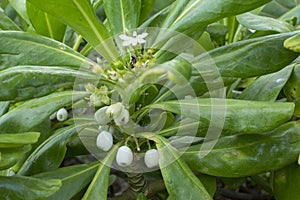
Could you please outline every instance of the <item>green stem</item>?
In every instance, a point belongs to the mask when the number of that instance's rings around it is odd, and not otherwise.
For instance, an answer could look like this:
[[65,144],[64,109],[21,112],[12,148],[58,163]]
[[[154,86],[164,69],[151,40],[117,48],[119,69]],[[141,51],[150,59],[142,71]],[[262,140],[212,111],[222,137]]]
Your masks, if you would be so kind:
[[73,50],[77,51],[82,41],[83,38],[80,34],[77,38],[75,43],[73,47]]

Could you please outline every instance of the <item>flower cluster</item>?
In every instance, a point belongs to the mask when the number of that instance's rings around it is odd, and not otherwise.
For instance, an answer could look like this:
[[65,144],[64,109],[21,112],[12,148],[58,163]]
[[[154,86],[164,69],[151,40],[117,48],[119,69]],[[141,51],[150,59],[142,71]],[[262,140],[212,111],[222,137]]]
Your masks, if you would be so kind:
[[90,102],[91,105],[96,106],[101,106],[106,105],[110,103],[110,98],[108,96],[108,88],[106,86],[102,86],[99,88],[98,88],[91,84],[87,84],[85,87],[87,91],[92,93],[89,98]]
[[[114,129],[111,124],[113,120],[116,125],[120,127],[127,124],[130,118],[129,112],[122,103],[118,102],[109,106],[105,106],[97,110],[94,115],[96,121],[99,125],[99,130],[100,132],[96,140],[96,144],[98,148],[104,151],[108,151],[112,148],[113,144],[113,137]],[[133,161],[133,152],[128,146],[124,145],[119,148],[117,152],[116,159],[117,164],[122,167],[126,167],[131,165]],[[158,160],[159,158],[157,149],[149,149],[145,154],[144,160],[145,164],[148,168],[152,168],[158,165]]]

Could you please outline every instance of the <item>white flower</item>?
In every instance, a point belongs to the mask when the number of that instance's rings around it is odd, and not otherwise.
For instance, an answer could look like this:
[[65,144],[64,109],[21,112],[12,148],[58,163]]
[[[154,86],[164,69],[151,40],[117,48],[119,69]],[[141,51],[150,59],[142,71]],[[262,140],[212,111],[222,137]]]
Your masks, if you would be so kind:
[[107,131],[101,131],[97,138],[96,143],[97,147],[103,150],[103,151],[107,151],[110,150],[113,145],[113,138],[111,133]]
[[64,108],[62,108],[58,110],[56,114],[56,117],[58,121],[65,121],[68,117],[68,113],[66,109]]
[[158,166],[159,154],[157,150],[155,149],[151,149],[147,151],[145,155],[144,161],[146,165],[148,168],[152,168],[156,166]]
[[109,106],[105,106],[101,108],[97,111],[96,112],[94,115],[96,122],[103,126],[107,125],[111,120],[107,117],[106,112],[106,111],[108,107]]
[[131,165],[131,164],[133,161],[133,154],[130,148],[126,146],[122,146],[118,149],[116,157],[116,161],[119,166],[124,167]]
[[123,108],[121,112],[118,117],[114,118],[115,123],[119,126],[121,126],[127,124],[129,120],[129,113],[127,109]]
[[144,38],[147,37],[148,33],[143,33],[138,35],[136,31],[135,32],[134,30],[132,38],[131,36],[124,35],[126,34],[122,34],[118,37],[121,38],[123,41],[123,46],[130,46],[128,45],[136,46],[138,44],[142,44],[146,42]]

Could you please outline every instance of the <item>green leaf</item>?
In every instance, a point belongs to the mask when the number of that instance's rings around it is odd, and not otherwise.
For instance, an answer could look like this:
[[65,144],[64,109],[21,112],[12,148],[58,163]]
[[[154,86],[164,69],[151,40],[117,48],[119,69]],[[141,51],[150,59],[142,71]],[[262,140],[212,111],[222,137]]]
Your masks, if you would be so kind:
[[[281,34],[277,34],[238,42],[224,46],[208,52],[208,55],[204,54],[196,57],[192,63],[194,65],[193,74],[195,75],[201,73],[201,77],[212,76],[212,74],[216,74],[216,68],[217,68],[222,77],[227,77],[246,78],[264,75],[278,71],[292,62],[299,54],[288,50],[283,47],[283,42],[288,38],[300,32],[296,32]],[[212,61],[216,67],[212,67]]]
[[10,3],[20,16],[25,20],[28,25],[30,25],[30,21],[27,13],[26,4],[26,0],[9,0]]
[[171,199],[192,199],[207,200],[212,199],[200,181],[193,173],[183,160],[179,156],[177,150],[173,147],[170,144],[167,140],[161,137],[157,136],[154,138],[157,147],[159,151],[160,158],[159,159],[159,163],[161,170],[162,175],[167,189]]
[[141,0],[118,0],[114,1],[108,0],[103,0],[105,13],[109,23],[111,30],[114,35],[116,34],[125,33],[128,31],[136,29],[139,23],[140,18],[141,4]]
[[284,92],[289,102],[294,102],[295,106],[294,116],[300,117],[300,100],[299,102],[300,96],[300,66],[298,63],[296,66],[295,64],[294,70],[291,76],[286,84],[284,88]]
[[52,170],[58,168],[63,160],[66,152],[66,145],[74,136],[77,132],[75,126],[71,126],[65,128],[59,129],[34,150],[28,157],[19,170],[17,175],[30,175]]
[[66,92],[62,92],[54,93],[50,95],[40,98],[38,98],[27,101],[19,106],[18,106],[7,113],[0,117],[0,133],[16,133],[30,131],[35,131],[36,128],[46,120],[50,121],[49,116],[55,112],[59,109],[67,105],[69,105],[74,101],[80,100],[86,96],[86,93],[84,92],[64,91]]
[[183,100],[162,102],[151,105],[151,108],[157,108],[169,111],[188,118],[199,120],[203,123],[201,125],[214,127],[227,132],[234,133],[242,132],[245,133],[257,133],[271,130],[281,124],[290,120],[294,111],[294,105],[291,103],[283,103],[259,102],[230,99],[200,98],[198,99],[187,99]]
[[24,155],[29,151],[31,150],[31,146],[30,145],[26,145],[21,147],[15,148],[0,148],[0,171],[3,170],[7,169],[14,166],[15,165],[20,161],[22,160]]
[[94,163],[87,164],[83,164],[66,167],[61,168],[51,171],[38,174],[37,174],[32,177],[44,180],[59,179],[61,180],[62,184],[62,185],[58,191],[52,195],[47,198],[49,200],[66,199],[70,199],[76,194],[86,187],[91,181],[93,177],[97,170],[98,165],[99,167],[99,162],[92,162]]
[[88,200],[101,199],[106,200],[107,198],[107,194],[109,185],[110,167],[111,166],[114,159],[119,146],[121,146],[118,144],[113,146],[115,147],[111,150],[109,152],[101,163],[99,164],[98,169],[90,185],[84,195],[82,199],[84,200]]
[[274,102],[277,98],[282,89],[288,80],[294,68],[294,65],[291,65],[287,67],[278,72],[262,76],[257,79],[244,90],[239,97],[239,99],[249,100],[268,101]]
[[248,28],[251,29],[259,31],[273,31],[281,33],[290,32],[295,30],[295,28],[290,24],[286,22],[281,20],[275,19],[268,17],[259,16],[251,13],[244,13],[244,14],[237,16],[239,23]]
[[27,1],[26,4],[27,8],[27,12],[31,22],[36,32],[41,35],[60,41],[63,41],[66,29],[66,25],[65,25],[52,16],[47,13],[42,11]]
[[40,133],[34,132],[24,132],[26,133],[8,134],[0,134],[0,148],[10,148],[19,147],[37,142],[40,135]]
[[8,100],[17,101],[44,96],[59,89],[69,89],[73,87],[75,79],[77,83],[92,82],[98,79],[97,76],[85,71],[80,71],[64,67],[32,66],[19,66],[15,67],[11,67],[7,69],[0,72],[0,82],[2,83],[0,86],[0,101]]
[[[242,134],[231,136],[227,136],[220,138],[216,141],[207,141],[206,144],[217,142],[212,149],[203,149],[201,144],[192,146],[185,151],[182,157],[192,169],[202,173],[214,176],[227,177],[244,177],[262,173],[279,169],[289,164],[297,161],[300,149],[300,124],[294,121],[285,124],[271,131],[264,133],[252,135]],[[203,152],[207,156],[202,156]]]
[[111,61],[115,60],[119,56],[114,47],[113,40],[109,39],[111,35],[105,27],[97,18],[95,14],[92,6],[89,0],[59,0],[61,1],[53,0],[27,0],[32,4],[43,11],[55,17],[59,20],[72,28],[86,39],[106,60]]
[[8,111],[10,103],[9,101],[0,101],[0,117]]
[[12,20],[7,16],[1,8],[0,9],[0,30],[16,30],[21,31],[21,28]]
[[31,199],[33,200],[44,199],[48,197],[57,191],[58,191],[61,185],[61,181],[56,179],[48,180],[42,180],[34,178],[29,177],[17,176],[7,177],[1,176],[0,179],[0,198],[3,199]]
[[283,20],[290,20],[293,18],[297,18],[297,24],[299,24],[300,23],[299,18],[300,20],[300,11],[299,13],[300,7],[300,2],[293,0],[274,0],[267,4],[266,4],[262,10],[261,15],[269,16],[269,17],[282,19]]
[[238,0],[227,0],[229,1],[217,0],[212,4],[210,0],[196,0],[192,1],[186,0],[181,1],[176,1],[173,6],[162,27],[165,28],[170,28],[180,32],[192,33],[196,30],[198,31],[202,29],[209,24],[217,21],[223,18],[236,15],[242,13],[246,12],[261,6],[270,1],[271,0],[252,0],[248,1]]
[[273,184],[274,192],[276,199],[277,200],[291,200],[300,199],[300,192],[299,194],[300,186],[300,166],[295,163],[292,164],[284,168],[279,170],[274,173]]
[[2,70],[9,67],[21,65],[33,65],[56,66],[65,66],[78,68],[82,66],[88,65],[94,65],[95,63],[81,55],[62,43],[54,41],[54,40],[36,35],[28,33],[23,32],[7,31],[0,31],[0,70]]
[[284,47],[293,51],[300,53],[300,34],[298,34],[296,35],[291,37],[284,41]]
[[142,4],[141,5],[140,17],[139,24],[142,24],[148,17],[151,13],[153,9],[155,4],[155,0],[141,0]]

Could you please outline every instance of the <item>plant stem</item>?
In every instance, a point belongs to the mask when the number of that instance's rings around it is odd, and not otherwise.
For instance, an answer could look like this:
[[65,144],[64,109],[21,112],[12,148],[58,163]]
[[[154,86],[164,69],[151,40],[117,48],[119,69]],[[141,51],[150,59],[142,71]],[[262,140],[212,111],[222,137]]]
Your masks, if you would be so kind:
[[83,38],[80,34],[77,38],[75,43],[73,47],[73,50],[77,51],[82,41]]

